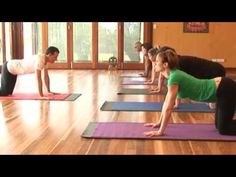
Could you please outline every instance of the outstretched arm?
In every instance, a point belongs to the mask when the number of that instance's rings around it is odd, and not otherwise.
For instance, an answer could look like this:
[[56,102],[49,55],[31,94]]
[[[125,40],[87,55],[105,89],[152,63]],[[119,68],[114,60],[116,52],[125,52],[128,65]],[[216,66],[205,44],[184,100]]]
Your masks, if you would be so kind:
[[48,70],[46,67],[44,70],[44,82],[48,93],[50,93],[50,79],[48,74]]
[[144,55],[144,72],[142,76],[144,77],[148,77],[149,75],[150,69],[149,71],[150,67],[150,62],[148,61],[150,61],[148,56]]
[[54,95],[59,93],[52,92],[50,89],[50,78],[48,73],[48,69],[46,67],[44,70],[44,81],[48,94],[53,94]]
[[158,86],[154,89],[150,90],[153,92],[160,92],[161,91],[164,80],[164,76],[160,73],[159,72],[158,82]]
[[169,120],[171,116],[172,111],[174,107],[175,102],[177,95],[178,89],[178,85],[172,85],[168,87],[168,92],[164,102],[162,110],[161,115],[160,129],[157,131],[153,131],[145,132],[144,134],[147,136],[159,136],[163,135],[166,128],[168,124]]
[[181,98],[176,98],[174,108],[178,108],[181,100],[179,99]]
[[155,65],[153,61],[152,63],[152,69],[151,73],[152,71],[151,75],[151,79],[146,81],[144,82],[148,84],[153,84],[155,80],[155,70],[154,65]]
[[36,80],[37,82],[39,95],[42,97],[45,96],[43,94],[42,83],[41,74],[41,70],[36,70],[35,74],[36,72]]
[[155,72],[156,74],[155,70],[155,66],[154,68],[155,64],[156,63],[152,62],[152,71],[151,80],[151,84],[153,84],[155,80]]

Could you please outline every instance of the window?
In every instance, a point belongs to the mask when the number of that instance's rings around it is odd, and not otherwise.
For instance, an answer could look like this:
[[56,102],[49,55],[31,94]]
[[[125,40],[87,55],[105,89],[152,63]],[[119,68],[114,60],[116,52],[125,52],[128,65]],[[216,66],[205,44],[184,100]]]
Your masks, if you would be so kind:
[[80,23],[73,23],[73,54],[74,62],[90,62],[91,64],[92,58],[92,23],[86,22],[87,23],[82,23],[82,22]]
[[143,43],[143,41],[150,42],[152,41],[152,23],[136,22],[76,22],[78,23],[70,22],[13,22],[11,23],[2,23],[4,31],[0,39],[0,59],[7,60],[14,58],[12,57],[20,58],[25,56],[44,52],[45,49],[50,46],[54,46],[61,50],[57,62],[50,64],[49,68],[55,68],[66,69],[70,68],[97,69],[103,69],[108,67],[108,61],[110,57],[116,57],[118,60],[118,69],[143,69],[143,61],[140,60],[139,55],[134,48],[135,42],[139,41]]
[[11,41],[10,43],[11,36],[10,38],[11,34],[11,24],[12,23],[8,22],[6,23],[5,24],[5,39],[6,53],[6,61],[10,60],[12,57],[11,52],[10,48],[11,50]]
[[36,22],[38,23],[33,23],[32,25],[32,29],[33,33],[32,36],[34,45],[33,46],[34,55],[35,54],[40,53],[44,53],[44,51],[42,51],[42,23]]
[[28,23],[23,23],[23,28],[24,44],[24,57],[26,57],[32,55],[33,51],[32,45],[33,47],[32,40],[32,23],[30,23],[26,22]]
[[113,56],[117,58],[118,44],[118,33],[117,31],[118,27],[118,23],[112,22],[106,22],[102,23],[99,23],[98,30],[98,62],[108,62],[108,59]]
[[140,54],[135,51],[134,46],[137,41],[143,42],[143,30],[144,26],[143,23],[139,22],[125,22],[124,25],[124,58],[124,62],[128,63],[129,62],[142,62],[142,59],[140,59],[139,55]]
[[24,45],[24,57],[26,57],[34,54],[41,53],[42,53],[42,46],[41,29],[41,23],[37,23],[25,22],[23,23],[23,27]]
[[48,23],[48,46],[54,46],[58,48],[60,52],[60,55],[58,57],[58,62],[66,62],[67,56],[67,23],[63,22],[54,22],[52,23]]

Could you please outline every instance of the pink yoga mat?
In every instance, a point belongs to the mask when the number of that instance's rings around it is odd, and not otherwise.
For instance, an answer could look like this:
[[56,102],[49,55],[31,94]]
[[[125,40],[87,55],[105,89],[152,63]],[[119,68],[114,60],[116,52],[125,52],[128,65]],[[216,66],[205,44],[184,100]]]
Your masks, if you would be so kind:
[[49,97],[47,99],[43,98],[40,97],[39,94],[33,93],[16,93],[10,96],[0,96],[0,100],[64,100],[69,96],[72,94],[61,94],[49,95]]

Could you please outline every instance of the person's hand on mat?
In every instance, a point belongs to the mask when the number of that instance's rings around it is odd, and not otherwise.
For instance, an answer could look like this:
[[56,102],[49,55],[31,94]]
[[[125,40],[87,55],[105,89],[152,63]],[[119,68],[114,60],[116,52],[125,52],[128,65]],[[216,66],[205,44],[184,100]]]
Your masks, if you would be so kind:
[[48,92],[48,95],[56,95],[60,93],[51,92]]
[[143,125],[146,127],[159,128],[160,127],[160,123],[147,123]]
[[150,92],[154,93],[158,93],[162,90],[158,87],[155,88],[151,89],[150,88]]
[[180,103],[180,99],[178,98],[176,98],[175,103],[173,108],[176,109],[178,109]]
[[144,76],[144,73],[139,73],[140,76]]
[[175,104],[173,108],[174,109],[178,109],[179,107],[180,106]]
[[40,95],[40,98],[44,100],[49,100],[50,98],[44,95]]
[[143,82],[146,84],[153,84],[152,80],[148,80]]
[[144,135],[150,137],[157,136],[161,136],[164,134],[159,131],[150,131],[148,132],[144,132]]

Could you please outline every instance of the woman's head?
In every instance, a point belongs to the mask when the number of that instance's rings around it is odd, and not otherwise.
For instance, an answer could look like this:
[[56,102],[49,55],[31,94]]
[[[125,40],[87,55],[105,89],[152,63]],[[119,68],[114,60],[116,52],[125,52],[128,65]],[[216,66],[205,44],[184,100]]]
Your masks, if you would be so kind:
[[151,61],[154,62],[156,61],[156,57],[158,53],[158,49],[156,48],[152,48],[148,50],[148,56]]
[[158,53],[161,52],[163,52],[167,50],[170,50],[176,53],[176,50],[175,49],[168,46],[163,46],[158,48]]
[[168,49],[168,50],[161,52],[158,53],[156,60],[155,67],[155,71],[157,72],[161,72],[165,70],[166,69],[174,70],[178,68],[178,57],[176,53],[171,50]]
[[144,55],[147,55],[149,50],[153,47],[152,46],[150,43],[143,43],[142,46],[142,51]]

